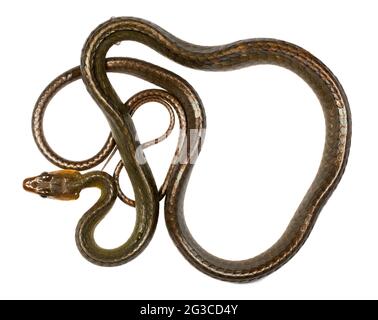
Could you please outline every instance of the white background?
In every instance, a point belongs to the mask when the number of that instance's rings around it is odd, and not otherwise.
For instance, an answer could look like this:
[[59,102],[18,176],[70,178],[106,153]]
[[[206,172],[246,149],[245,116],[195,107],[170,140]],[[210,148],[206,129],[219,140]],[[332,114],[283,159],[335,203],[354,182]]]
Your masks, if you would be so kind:
[[[377,58],[378,48],[377,39],[378,21],[375,1],[143,1],[74,1],[52,2],[35,0],[2,2],[0,6],[1,42],[1,109],[1,147],[0,298],[209,299],[378,298],[378,254],[377,169],[378,157]],[[30,128],[31,113],[38,95],[51,80],[64,71],[78,64],[85,39],[96,26],[113,16],[135,16],[150,20],[186,41],[206,45],[222,44],[245,38],[264,37],[283,39],[304,47],[322,60],[337,75],[349,98],[353,119],[352,149],[346,173],[338,188],[323,210],[308,241],[295,257],[275,273],[257,282],[242,285],[222,282],[208,277],[193,268],[180,254],[171,241],[164,225],[163,206],[155,235],[147,249],[131,263],[115,268],[101,268],[88,263],[76,249],[74,238],[75,226],[81,215],[97,200],[97,190],[85,190],[78,201],[62,202],[46,199],[24,192],[21,185],[25,177],[56,169],[39,152],[34,143]],[[109,55],[132,56],[158,64],[181,75],[194,86],[204,103],[208,121],[207,138],[189,184],[185,205],[188,226],[198,242],[211,252],[225,258],[234,259],[248,258],[268,248],[280,236],[316,173],[324,141],[324,125],[321,109],[315,96],[302,80],[287,70],[271,66],[259,66],[226,73],[214,73],[192,70],[176,64],[145,47],[134,43],[124,43],[109,50]],[[65,89],[53,100],[46,114],[46,133],[49,141],[60,154],[73,159],[81,159],[93,155],[103,143],[109,129],[99,109],[88,95],[82,83],[78,81]],[[134,209],[118,203],[97,229],[96,238],[103,247],[112,248],[126,240],[135,222]],[[168,116],[163,108],[151,104],[138,111],[134,118],[142,142],[156,137],[166,128]],[[158,184],[162,181],[175,147],[177,131],[166,142],[145,151]],[[123,100],[151,85],[125,75],[110,75],[112,81]],[[125,175],[121,178],[128,193],[132,194]],[[111,172],[114,166],[113,160],[107,169]]]

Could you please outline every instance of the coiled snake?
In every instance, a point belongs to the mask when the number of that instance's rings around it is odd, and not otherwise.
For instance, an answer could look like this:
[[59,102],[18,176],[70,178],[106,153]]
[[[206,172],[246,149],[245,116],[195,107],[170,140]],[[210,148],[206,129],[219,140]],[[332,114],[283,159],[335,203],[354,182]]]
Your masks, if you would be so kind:
[[[41,151],[50,161],[64,170],[46,173],[24,180],[24,189],[41,195],[61,199],[77,199],[82,188],[97,187],[103,192],[96,204],[85,213],[79,222],[76,232],[77,245],[84,257],[98,265],[113,266],[125,263],[136,257],[146,246],[152,238],[158,218],[159,200],[165,196],[165,219],[170,236],[179,250],[190,263],[201,271],[215,278],[237,282],[251,281],[271,273],[289,260],[301,247],[309,235],[321,210],[341,179],[347,162],[351,137],[351,118],[347,98],[338,80],[324,64],[305,50],[287,42],[270,39],[251,39],[220,46],[198,46],[183,41],[148,21],[129,17],[113,18],[97,27],[88,38],[83,48],[80,66],[66,72],[54,80],[44,91],[37,102],[33,115],[33,132],[35,140]],[[323,108],[326,126],[326,138],[323,155],[317,175],[281,238],[266,251],[250,259],[239,261],[224,260],[205,251],[194,239],[186,226],[183,209],[186,188],[195,162],[202,146],[206,124],[204,108],[197,93],[187,82],[172,72],[146,62],[129,58],[106,58],[106,53],[113,44],[126,40],[136,41],[148,46],[178,63],[191,68],[214,71],[232,70],[258,64],[272,64],[284,67],[294,72],[304,79],[316,94]],[[55,153],[47,143],[43,133],[42,121],[45,108],[56,92],[64,86],[81,77],[88,91],[103,112],[111,128],[111,135],[101,151],[90,159],[78,162],[66,160]],[[178,116],[181,132],[175,155],[164,182],[159,192],[148,164],[144,158],[131,115],[140,105],[149,101],[157,101],[174,110]],[[117,180],[102,171],[94,171],[82,174],[78,171],[92,168],[107,158],[116,145],[135,192],[136,224],[130,238],[120,247],[110,250],[99,247],[94,240],[94,229],[112,206],[120,190]],[[136,95],[124,104],[109,82],[107,72],[120,72],[139,77],[160,87],[165,90],[147,90]],[[121,169],[120,163],[115,174],[116,179]],[[135,203],[123,197],[130,205]],[[186,140],[190,134],[190,143]]]

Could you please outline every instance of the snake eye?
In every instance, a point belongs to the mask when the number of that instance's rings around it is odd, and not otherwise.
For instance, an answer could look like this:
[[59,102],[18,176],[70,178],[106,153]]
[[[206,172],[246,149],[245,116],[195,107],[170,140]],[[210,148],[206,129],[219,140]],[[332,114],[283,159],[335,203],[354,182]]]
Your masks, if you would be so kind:
[[49,190],[45,188],[42,188],[41,190],[40,188],[38,194],[43,198],[47,198],[49,195]]
[[52,180],[51,179],[51,175],[47,172],[42,172],[40,175],[41,180],[46,181]]

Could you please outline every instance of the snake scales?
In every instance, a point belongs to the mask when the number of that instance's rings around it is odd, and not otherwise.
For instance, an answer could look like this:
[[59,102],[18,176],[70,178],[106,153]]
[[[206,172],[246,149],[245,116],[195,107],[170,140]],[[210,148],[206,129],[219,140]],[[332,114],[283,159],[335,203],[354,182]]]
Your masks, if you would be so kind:
[[[165,220],[170,236],[179,250],[193,266],[212,277],[227,281],[242,282],[250,281],[267,275],[286,263],[301,247],[309,235],[321,210],[341,179],[347,162],[351,138],[351,118],[347,98],[338,80],[324,64],[304,49],[286,42],[272,39],[248,39],[220,46],[198,46],[181,40],[150,22],[138,18],[123,17],[113,18],[97,27],[90,35],[83,48],[80,66],[70,70],[58,77],[47,87],[38,100],[33,115],[33,134],[42,153],[52,162],[65,170],[40,175],[24,180],[25,189],[46,196],[62,199],[76,199],[82,188],[97,187],[102,190],[100,199],[84,215],[77,226],[76,239],[81,253],[92,262],[106,267],[125,263],[136,257],[146,246],[153,236],[158,217],[159,200],[165,195]],[[182,65],[200,70],[219,71],[233,70],[259,64],[273,64],[289,69],[304,79],[317,95],[323,109],[326,127],[326,138],[322,159],[317,174],[284,233],[268,250],[250,259],[239,261],[224,260],[205,251],[195,240],[186,226],[183,208],[186,188],[194,165],[203,143],[206,124],[204,108],[197,93],[187,82],[172,72],[143,61],[129,58],[105,58],[109,48],[116,43],[126,40],[136,41],[148,46],[165,56]],[[111,129],[111,135],[101,151],[91,159],[79,162],[69,161],[59,156],[49,147],[43,134],[42,123],[44,110],[54,94],[64,86],[81,77],[89,93],[103,112]],[[159,194],[151,171],[143,156],[131,116],[137,106],[149,101],[157,101],[174,109],[179,118],[181,133],[176,153]],[[99,171],[82,174],[77,171],[92,168],[107,157],[116,144],[135,193],[136,223],[130,238],[120,247],[110,250],[101,248],[96,244],[93,234],[97,225],[110,209],[119,191],[119,187],[112,177]],[[122,72],[138,77],[159,86],[165,90],[149,90],[134,98],[134,102],[123,103],[109,82],[107,72]],[[189,146],[185,142],[187,135],[191,136]]]

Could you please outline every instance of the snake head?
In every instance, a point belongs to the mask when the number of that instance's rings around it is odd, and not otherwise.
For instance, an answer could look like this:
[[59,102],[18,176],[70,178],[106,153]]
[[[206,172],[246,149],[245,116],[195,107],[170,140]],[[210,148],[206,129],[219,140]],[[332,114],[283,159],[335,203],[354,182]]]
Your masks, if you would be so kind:
[[74,170],[60,170],[47,173],[49,172],[44,172],[37,176],[26,178],[23,183],[23,186],[26,191],[32,192],[38,194],[43,197],[47,197],[62,200],[74,200],[78,199],[81,189],[80,187],[81,175],[78,171]]

